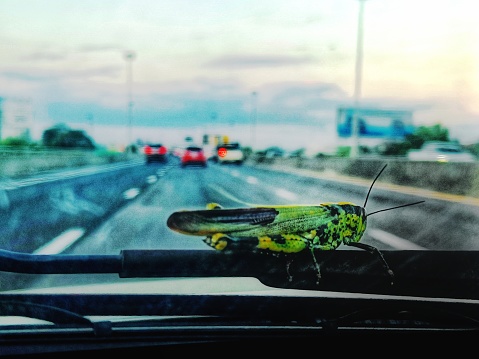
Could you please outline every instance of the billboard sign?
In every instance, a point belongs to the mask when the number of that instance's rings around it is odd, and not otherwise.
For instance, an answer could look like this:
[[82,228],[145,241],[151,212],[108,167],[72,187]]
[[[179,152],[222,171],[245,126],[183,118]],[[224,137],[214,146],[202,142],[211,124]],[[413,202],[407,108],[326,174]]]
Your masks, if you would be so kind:
[[352,136],[352,130],[353,120],[356,115],[358,120],[359,130],[359,137],[372,138],[399,139],[403,139],[407,134],[411,134],[414,130],[412,122],[412,111],[404,110],[391,110],[372,108],[339,107],[337,110],[337,132],[340,137],[346,138]]

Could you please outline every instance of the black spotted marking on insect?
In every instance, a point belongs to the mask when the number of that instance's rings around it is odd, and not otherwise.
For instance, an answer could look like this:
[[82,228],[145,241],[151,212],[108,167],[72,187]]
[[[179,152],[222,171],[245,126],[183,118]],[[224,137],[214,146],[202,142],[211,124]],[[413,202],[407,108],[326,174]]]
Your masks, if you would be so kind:
[[368,191],[363,207],[350,202],[324,203],[317,205],[286,205],[272,206],[268,205],[245,208],[225,209],[217,203],[209,203],[206,210],[184,211],[174,212],[167,220],[168,227],[177,232],[189,235],[206,236],[203,240],[208,245],[217,250],[240,250],[244,249],[266,253],[297,253],[307,249],[311,252],[319,281],[321,274],[319,265],[314,254],[314,250],[334,250],[342,244],[359,248],[378,255],[392,280],[394,274],[382,254],[376,247],[359,242],[365,232],[368,216],[381,212],[419,204],[425,201],[410,203],[380,210],[367,214],[365,208],[373,186],[386,167],[386,164],[374,179]]

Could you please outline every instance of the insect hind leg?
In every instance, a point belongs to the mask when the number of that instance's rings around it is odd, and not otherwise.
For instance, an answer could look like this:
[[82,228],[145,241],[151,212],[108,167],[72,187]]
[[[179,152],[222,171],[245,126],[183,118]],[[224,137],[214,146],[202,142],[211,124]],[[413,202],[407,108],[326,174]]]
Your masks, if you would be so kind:
[[367,244],[356,242],[351,242],[347,245],[356,247],[367,251],[373,254],[377,254],[379,257],[384,266],[387,271],[388,274],[391,278],[391,286],[393,283],[394,273],[388,264],[380,250],[373,246]]
[[317,280],[316,284],[320,284],[319,283],[321,279],[321,275],[320,266],[317,260],[314,252],[314,248],[310,248],[310,250],[313,260],[314,265],[316,269],[316,272]]

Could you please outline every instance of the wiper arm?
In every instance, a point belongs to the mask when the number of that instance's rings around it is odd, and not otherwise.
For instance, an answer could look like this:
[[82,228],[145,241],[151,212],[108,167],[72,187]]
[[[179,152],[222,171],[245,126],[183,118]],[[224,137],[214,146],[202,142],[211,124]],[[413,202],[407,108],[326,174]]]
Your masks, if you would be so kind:
[[87,318],[65,309],[48,305],[24,301],[0,300],[0,316],[19,316],[37,319],[47,321],[56,324],[69,324],[77,326],[83,326],[91,328],[96,335],[105,335],[111,332],[111,323],[107,321],[103,321],[93,322]]
[[[209,277],[254,277],[270,287],[344,292],[472,299],[479,299],[479,251],[432,251],[428,250],[382,251],[383,255],[395,273],[393,286],[379,258],[365,251],[353,250],[319,251],[315,253],[317,263],[312,262],[311,253],[297,253],[293,256],[271,256],[248,252],[229,252],[225,253],[212,250],[122,250],[119,255],[36,255],[0,250],[0,271],[37,274],[63,274],[116,273],[122,278]],[[321,267],[322,276],[318,283],[316,264]]]

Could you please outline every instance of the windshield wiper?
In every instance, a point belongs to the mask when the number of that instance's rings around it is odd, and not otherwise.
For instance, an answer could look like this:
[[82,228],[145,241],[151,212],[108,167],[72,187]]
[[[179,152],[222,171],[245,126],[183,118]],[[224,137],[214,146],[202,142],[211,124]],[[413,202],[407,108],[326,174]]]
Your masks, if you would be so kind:
[[23,301],[12,301],[0,300],[0,316],[21,316],[43,320],[59,324],[71,323],[81,325],[92,325],[91,321],[84,317],[63,309],[46,305],[35,303],[31,303]]
[[[451,319],[449,313],[436,309],[431,310],[434,317],[424,320],[418,311],[413,310],[402,318],[402,313],[394,307],[388,309],[388,301],[383,301],[383,305],[376,306],[374,310],[364,310],[331,318],[318,316],[318,313],[310,313],[309,318],[302,320],[293,320],[280,315],[270,318],[250,316],[244,317],[236,311],[229,316],[210,316],[150,317],[120,318],[111,322],[96,322],[102,330],[93,331],[83,325],[55,325],[39,324],[31,326],[10,326],[0,334],[0,344],[2,355],[12,354],[16,355],[46,353],[48,357],[59,352],[63,355],[80,351],[87,353],[105,354],[109,353],[139,355],[165,353],[164,348],[178,350],[195,348],[195,353],[212,353],[233,351],[238,354],[242,348],[244,355],[260,348],[267,348],[269,354],[284,353],[287,348],[317,348],[318,342],[325,342],[334,346],[336,343],[357,346],[352,344],[356,340],[373,346],[377,343],[396,345],[417,341],[429,348],[440,340],[464,348],[474,342],[478,332],[477,321],[460,315]],[[252,303],[244,296],[235,296],[239,301],[246,300],[245,304],[256,313],[260,312],[251,304],[262,304],[265,298],[256,298],[256,302]],[[345,303],[341,301],[330,307],[337,310]],[[94,307],[93,301],[89,301],[90,308]],[[277,344],[286,342],[286,346]],[[146,307],[152,308],[151,302]]]
[[144,322],[144,320],[160,320],[164,323],[202,324],[206,321],[214,321],[222,325],[242,323],[249,326],[268,325],[310,325],[327,329],[335,329],[354,326],[373,327],[423,327],[466,328],[479,330],[479,314],[476,301],[422,299],[393,297],[388,299],[371,297],[297,297],[268,295],[214,294],[106,294],[57,293],[10,293],[0,295],[0,316],[21,316],[49,321],[55,324],[82,327],[91,327],[103,335],[108,335],[108,324],[95,328],[93,324],[86,316],[115,317],[133,318],[127,322]]
[[479,299],[479,251],[437,251],[425,250],[381,251],[387,261],[394,270],[395,276],[393,285],[384,269],[383,264],[377,257],[367,252],[358,250],[317,251],[315,255],[322,270],[322,277],[319,283],[310,253],[297,253],[293,256],[271,256],[247,252],[232,252],[224,253],[211,250],[122,250],[119,255],[36,255],[0,250],[0,271],[19,273],[44,274],[62,274],[117,273],[120,278],[226,277],[254,277],[269,287],[343,292],[451,298]]
[[59,325],[70,325],[91,328],[94,334],[99,335],[108,335],[111,331],[111,323],[108,321],[100,321],[94,322],[83,316],[62,308],[46,304],[42,304],[21,300],[0,300],[0,316],[19,316],[41,320],[53,323]]

